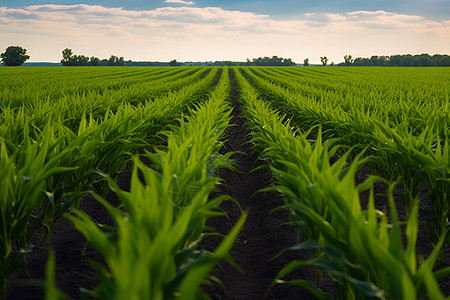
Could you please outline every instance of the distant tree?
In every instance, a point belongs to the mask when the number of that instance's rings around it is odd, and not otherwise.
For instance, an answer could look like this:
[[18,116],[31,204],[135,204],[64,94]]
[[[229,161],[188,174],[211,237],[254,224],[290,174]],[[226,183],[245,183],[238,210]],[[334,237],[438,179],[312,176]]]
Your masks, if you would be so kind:
[[[406,54],[408,55],[404,55],[403,62],[403,66],[411,66],[413,65],[414,57],[410,54]],[[424,55],[426,56],[431,59],[429,55],[427,54]]]
[[[105,66],[108,65],[109,61],[105,59],[106,60],[101,60],[98,58],[94,56],[89,57],[82,55],[74,55],[72,49],[67,48],[62,51],[63,58],[60,62],[65,66],[97,66],[101,65]],[[123,65],[124,63],[123,58],[119,59],[120,58],[116,58],[113,62],[117,65]]]
[[268,65],[272,65],[277,66],[281,65],[282,60],[283,59],[276,56],[271,57],[273,58],[265,57],[263,59],[265,63],[263,64]]
[[73,53],[72,49],[67,48],[62,51],[63,59],[62,58],[61,62],[63,65],[64,66],[71,66],[73,62]]
[[170,61],[169,65],[172,66],[178,66],[179,65],[176,59],[174,59]]
[[420,55],[415,55],[412,61],[412,65],[415,66],[436,66],[435,62],[432,59],[428,54],[422,54]]
[[283,58],[275,56],[271,58],[266,56],[262,58],[261,57],[253,59],[252,64],[256,66],[290,66],[295,65],[295,61],[294,63],[291,58]]
[[108,66],[115,66],[119,59],[117,56],[113,55],[112,54],[108,60]]
[[5,66],[21,66],[24,62],[30,58],[30,56],[26,54],[27,50],[19,46],[10,46],[6,48],[5,52],[0,54],[1,61],[3,62]]
[[[215,61],[210,65],[213,66],[237,66],[239,63],[231,61]],[[178,66],[180,65],[178,62],[177,65],[174,66]]]
[[125,62],[124,57],[118,57],[112,54],[109,59],[100,59],[94,56],[89,57],[84,55],[74,55],[72,49],[67,48],[62,51],[63,58],[60,62],[65,66],[124,66]]
[[442,66],[450,66],[450,56],[446,55],[446,56],[442,58],[439,65]]
[[98,66],[100,63],[100,59],[96,57],[92,56],[90,58],[90,64],[93,66]]
[[389,65],[392,66],[412,66],[413,64],[414,58],[412,55],[408,54],[409,55],[394,55],[390,56],[389,61]]
[[348,66],[353,64],[354,60],[352,57],[352,55],[345,55],[344,58],[344,64]]
[[290,58],[285,58],[287,59],[283,59],[281,65],[284,66],[291,66],[296,64],[292,61],[292,59]]
[[368,58],[363,58],[359,57],[355,59],[354,60],[352,65],[357,66],[373,66],[372,61]]
[[87,66],[91,65],[89,61],[89,57],[82,55],[74,55],[72,58],[72,65],[75,66]]
[[120,58],[112,54],[108,60],[108,66],[124,66],[125,62],[123,57],[120,57]]
[[263,57],[265,58],[258,57],[260,58],[253,59],[253,64],[256,66],[261,66],[265,65],[269,63],[269,58],[267,57]]
[[436,66],[450,66],[450,57],[449,55],[445,55],[435,54],[434,56],[433,54],[432,60],[435,62]]
[[309,66],[309,60],[310,59],[306,58],[304,60],[303,66]]
[[392,55],[391,57],[390,55],[389,64],[391,66],[401,66],[402,64],[402,60],[401,55]]
[[424,53],[419,55],[413,55],[409,54],[385,56],[372,56],[369,58],[365,58],[359,57],[355,59],[352,59],[351,55],[344,56],[345,62],[339,63],[339,66],[350,66],[348,65],[357,66],[391,66],[396,67],[400,66],[404,67],[417,66],[450,66],[450,55],[444,55],[436,54],[432,56],[428,54]]
[[389,59],[391,59],[387,56],[380,56],[379,59],[379,66],[388,66],[389,64]]
[[331,62],[330,66],[334,66],[336,64],[333,62]]
[[108,66],[108,59],[102,59],[99,64],[99,66]]
[[321,57],[320,56],[321,63],[322,61],[323,66],[326,66],[328,62],[329,59],[325,56]]
[[113,56],[112,54],[108,60],[108,66],[114,66],[117,61],[118,61],[118,57],[114,55]]
[[380,65],[380,61],[378,56],[372,56],[371,55],[370,60],[373,66],[378,66]]

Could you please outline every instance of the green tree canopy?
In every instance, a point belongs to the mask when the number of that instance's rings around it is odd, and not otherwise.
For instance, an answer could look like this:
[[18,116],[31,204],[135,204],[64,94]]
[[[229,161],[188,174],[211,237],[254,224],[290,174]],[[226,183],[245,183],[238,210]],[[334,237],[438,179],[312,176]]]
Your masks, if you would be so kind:
[[328,62],[329,59],[325,56],[321,57],[320,56],[321,63],[322,61],[323,66],[326,66]]
[[94,56],[89,57],[82,55],[74,55],[72,49],[67,48],[62,51],[63,58],[60,62],[65,66],[124,66],[125,62],[123,57],[119,57],[112,55],[109,59],[105,59],[101,60]]
[[446,54],[442,55],[440,54],[436,54],[432,56],[427,53],[415,55],[409,54],[385,56],[378,56],[374,55],[369,58],[356,57],[358,58],[353,59],[351,55],[344,56],[344,62],[339,64],[341,66],[399,66],[405,67],[418,66],[426,66],[430,67],[435,66],[450,66],[450,56]]
[[72,64],[71,63],[73,59],[73,51],[71,49],[67,48],[62,51],[63,59],[62,58],[61,62],[64,66],[68,66]]
[[294,63],[291,58],[284,58],[276,56],[273,56],[272,58],[265,56],[266,57],[253,58],[252,64],[256,66],[290,66],[295,65],[295,61]]
[[352,55],[345,55],[344,58],[344,63],[345,65],[349,65],[353,64],[354,60],[352,57]]
[[112,54],[108,60],[108,65],[111,66],[124,66],[124,59],[125,58],[121,57],[120,58]]
[[101,60],[98,58],[94,56],[91,56],[90,59],[90,64],[93,66],[97,66],[99,65]]
[[6,65],[4,66],[21,66],[24,62],[30,58],[30,56],[26,54],[27,50],[19,46],[8,46],[10,47],[6,48],[5,52],[0,54],[1,61]]

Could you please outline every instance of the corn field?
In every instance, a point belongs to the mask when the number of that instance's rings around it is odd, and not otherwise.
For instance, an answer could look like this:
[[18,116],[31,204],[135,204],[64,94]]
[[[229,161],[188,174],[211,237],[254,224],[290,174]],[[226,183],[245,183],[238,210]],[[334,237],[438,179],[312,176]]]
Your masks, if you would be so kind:
[[[41,290],[45,299],[217,299],[206,287],[216,285],[226,292],[227,286],[215,273],[227,260],[237,272],[246,272],[233,257],[243,233],[251,220],[252,210],[229,195],[218,192],[218,187],[227,185],[227,172],[239,173],[241,148],[230,148],[235,126],[241,128],[246,141],[262,163],[254,170],[264,170],[274,179],[257,193],[278,193],[285,202],[274,210],[284,210],[290,216],[287,223],[296,237],[296,243],[278,252],[272,259],[308,249],[310,256],[307,260],[291,256],[259,291],[268,299],[275,299],[274,290],[293,285],[297,291],[307,291],[312,299],[449,299],[450,203],[450,68],[440,68],[206,67],[34,68],[0,68],[0,213],[1,217],[0,250],[0,299],[18,299],[9,290],[17,291],[18,279]],[[90,262],[96,274],[94,289],[79,287],[79,294],[68,294],[58,283],[58,254],[52,246],[62,219],[71,223],[71,230],[79,232],[99,258]],[[38,248],[49,255],[42,269],[46,278],[32,278],[27,269],[27,263]],[[226,235],[207,224],[213,218],[230,218],[227,205],[238,206],[238,213]],[[107,214],[112,224],[101,223],[82,209],[84,201],[97,201]],[[313,268],[316,280],[295,279],[298,270]],[[210,237],[221,240],[212,250],[205,249],[204,245]],[[118,183],[118,177],[129,175],[130,183],[126,188]],[[332,291],[321,288],[324,277],[334,284]],[[111,192],[119,200],[117,205],[107,200]],[[233,123],[237,116],[243,123]]]

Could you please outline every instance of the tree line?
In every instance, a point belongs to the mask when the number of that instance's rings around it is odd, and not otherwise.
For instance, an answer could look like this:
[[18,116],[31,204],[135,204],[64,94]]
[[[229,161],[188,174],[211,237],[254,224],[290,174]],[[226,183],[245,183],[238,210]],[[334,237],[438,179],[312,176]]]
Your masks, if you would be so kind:
[[[181,63],[174,59],[169,62],[141,62],[125,61],[123,57],[118,57],[112,54],[109,59],[100,59],[94,56],[89,57],[82,55],[74,55],[72,49],[67,48],[62,51],[63,58],[60,63],[65,66],[169,66],[192,65],[223,66],[292,66],[296,65],[291,58],[284,58],[276,56],[268,57],[260,57],[246,60],[246,62],[230,61],[200,62]],[[358,57],[353,59],[352,55],[344,55],[344,61],[336,65],[341,66],[441,66],[450,66],[450,56],[445,54],[443,55],[439,54],[431,55],[424,53],[425,54],[414,55],[408,54],[402,55],[380,56],[372,56],[369,58]],[[27,50],[19,46],[8,46],[4,53],[0,53],[0,60],[6,66],[20,66],[31,57],[26,54]],[[328,66],[329,59],[325,56],[321,56],[320,60],[323,66]],[[303,66],[310,66],[309,59],[305,58]],[[330,65],[335,65],[332,61]]]
[[295,61],[294,63],[291,58],[284,58],[276,56],[274,56],[271,58],[266,56],[264,57],[254,58],[251,62],[248,58],[246,65],[261,66],[291,66],[295,65]]
[[[232,66],[292,66],[296,65],[291,58],[284,58],[276,56],[269,57],[265,56],[265,57],[254,58],[251,60],[247,58],[245,62],[241,61],[236,61],[224,60],[220,61],[186,62],[178,62],[175,60],[173,60],[169,63],[165,63],[171,66]],[[128,66],[128,63],[124,64]]]
[[369,58],[364,58],[358,57],[353,60],[345,61],[343,65],[362,66],[422,66],[426,67],[437,66],[450,66],[450,56],[446,55],[436,54],[431,56],[428,54],[423,54],[415,55],[407,54],[405,55],[377,56],[372,56]]
[[124,66],[125,62],[123,57],[118,57],[112,54],[109,59],[100,59],[94,56],[89,57],[82,55],[74,55],[72,49],[67,48],[62,51],[63,58],[61,62],[63,66]]
[[297,64],[290,58],[286,58],[275,56],[270,57],[267,56],[263,57],[254,58],[251,60],[247,58],[245,62],[239,61],[228,61],[230,60],[221,61],[193,62],[189,62],[181,63],[181,65],[198,66],[293,66]]
[[[361,57],[353,58],[352,55],[344,55],[344,62],[339,63],[338,66],[398,66],[409,67],[413,66],[420,67],[445,66],[450,66],[450,56],[446,55],[436,54],[431,56],[431,55],[424,53],[425,54],[414,55],[408,54],[402,55],[380,56],[372,56],[369,58],[363,58]],[[327,65],[329,60],[326,56],[320,57],[320,59],[323,66]],[[309,60],[307,57],[304,61],[304,66],[309,66]],[[332,62],[331,65],[335,65]]]

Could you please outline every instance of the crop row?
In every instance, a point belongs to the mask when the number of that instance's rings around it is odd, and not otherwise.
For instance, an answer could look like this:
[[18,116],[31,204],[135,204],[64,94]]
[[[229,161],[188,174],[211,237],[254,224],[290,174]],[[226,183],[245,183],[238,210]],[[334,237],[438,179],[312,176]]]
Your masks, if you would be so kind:
[[[160,132],[167,129],[187,107],[200,102],[207,97],[212,85],[219,74],[217,69],[202,70],[205,76],[182,78],[183,83],[179,83],[175,80],[171,83],[182,84],[177,90],[168,92],[156,98],[150,98],[135,105],[123,101],[115,110],[109,109],[107,103],[83,97],[44,102],[41,106],[25,102],[18,108],[2,107],[0,130],[0,166],[1,220],[0,275],[3,298],[6,294],[7,279],[14,270],[23,267],[20,263],[24,259],[20,255],[32,246],[26,243],[38,226],[43,229],[47,242],[51,240],[52,225],[71,208],[78,208],[84,194],[93,189],[101,196],[105,195],[108,187],[107,181],[102,179],[105,174],[114,179],[123,170],[131,153],[141,153],[143,148],[151,149],[164,140]],[[123,96],[127,94],[127,89],[116,91]],[[187,71],[177,70],[183,74]]]
[[[266,189],[280,191],[284,196],[286,203],[285,207],[290,210],[293,222],[297,227],[300,237],[305,241],[287,250],[312,249],[313,257],[308,261],[293,261],[282,269],[273,284],[286,283],[306,288],[319,299],[331,299],[331,295],[323,292],[312,283],[302,280],[283,281],[282,278],[293,270],[307,266],[313,266],[329,274],[336,283],[336,296],[340,299],[420,299],[426,295],[431,299],[444,299],[437,282],[450,273],[450,268],[445,268],[433,273],[432,269],[443,246],[446,230],[442,233],[432,253],[417,266],[416,245],[418,229],[418,202],[413,203],[406,221],[400,223],[392,192],[396,183],[388,182],[389,215],[375,208],[373,186],[375,182],[383,179],[379,177],[370,177],[359,185],[355,186],[355,175],[360,165],[369,159],[364,159],[364,151],[356,155],[349,161],[352,150],[344,151],[334,163],[330,163],[342,147],[342,138],[333,138],[323,141],[321,128],[311,136],[311,129],[304,131],[297,129],[291,122],[270,107],[273,103],[262,100],[261,91],[254,88],[244,76],[236,69],[236,74],[241,90],[241,100],[252,131],[253,142],[263,158],[268,162],[273,174],[277,180],[277,186]],[[360,193],[365,190],[370,190],[369,202],[366,209],[362,210]],[[401,232],[406,232],[406,246],[404,249]]]
[[4,80],[0,83],[2,107],[16,108],[25,105],[34,105],[38,106],[47,101],[54,103],[66,100],[73,100],[81,97],[91,102],[95,101],[124,102],[137,99],[146,100],[152,99],[169,91],[174,91],[184,83],[192,82],[212,70],[199,68],[183,69],[173,69],[157,68],[148,70],[139,68],[122,71],[103,69],[93,70],[67,68],[61,69],[56,69],[51,72],[46,72],[44,68],[30,71],[20,69],[14,70],[0,70],[7,73],[1,76]]
[[[226,76],[205,102],[199,104],[186,115],[180,117],[179,126],[173,126],[171,131],[166,133],[168,146],[165,150],[158,150],[154,153],[147,152],[146,156],[150,159],[152,167],[146,166],[137,155],[133,157],[134,165],[130,192],[122,191],[113,180],[109,179],[111,188],[119,197],[123,206],[119,208],[114,207],[100,197],[97,199],[103,204],[114,221],[115,226],[106,228],[96,223],[86,214],[78,210],[73,210],[69,218],[77,228],[104,258],[107,266],[99,265],[98,272],[101,283],[90,295],[100,299],[171,299],[176,296],[180,299],[199,299],[205,296],[200,287],[214,265],[220,260],[225,258],[246,218],[245,213],[213,253],[202,250],[199,244],[208,229],[205,225],[207,217],[222,215],[219,206],[227,198],[223,197],[207,200],[219,179],[213,176],[217,169],[225,167],[230,164],[229,158],[232,152],[221,156],[218,152],[222,145],[221,140],[228,125],[231,110],[226,101],[228,96],[229,84]],[[48,287],[47,294],[59,294],[54,285]],[[139,179],[138,172],[143,175],[143,182]]]
[[[309,75],[282,69],[267,69],[245,68],[243,72],[272,104],[292,117],[293,123],[301,129],[306,130],[317,125],[321,125],[327,137],[341,138],[339,143],[360,149],[369,148],[368,154],[372,154],[371,166],[374,174],[384,177],[388,182],[395,182],[399,177],[404,186],[403,197],[409,211],[419,201],[423,190],[426,185],[433,207],[433,242],[436,244],[443,233],[447,231],[450,214],[450,203],[448,199],[450,188],[450,132],[448,128],[450,121],[449,90],[444,79],[433,73],[433,87],[426,88],[420,80],[413,86],[414,76],[400,79],[394,76],[381,83],[376,80],[364,76],[348,74],[343,78],[337,74],[323,75],[321,82],[314,77],[309,80]],[[401,75],[409,76],[408,70],[402,70]],[[450,243],[450,235],[447,235],[445,244]]]

